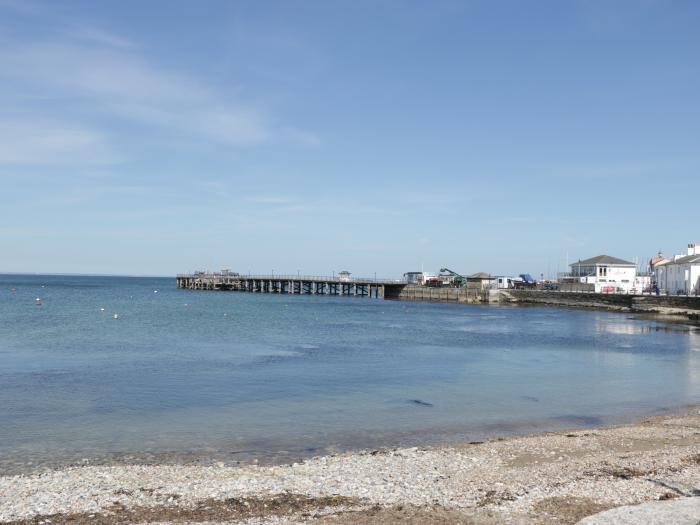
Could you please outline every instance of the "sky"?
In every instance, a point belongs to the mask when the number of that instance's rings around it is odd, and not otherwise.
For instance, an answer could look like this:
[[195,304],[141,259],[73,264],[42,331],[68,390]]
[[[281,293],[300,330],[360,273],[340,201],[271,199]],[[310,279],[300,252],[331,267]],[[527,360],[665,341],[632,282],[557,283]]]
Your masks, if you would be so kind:
[[555,275],[573,261],[601,254],[642,261],[658,252],[679,253],[700,237],[700,2],[667,0],[403,1],[115,1],[107,2],[0,0],[0,272],[172,275],[200,269],[323,275],[347,269],[357,276],[397,277],[407,271],[450,269],[463,273]]

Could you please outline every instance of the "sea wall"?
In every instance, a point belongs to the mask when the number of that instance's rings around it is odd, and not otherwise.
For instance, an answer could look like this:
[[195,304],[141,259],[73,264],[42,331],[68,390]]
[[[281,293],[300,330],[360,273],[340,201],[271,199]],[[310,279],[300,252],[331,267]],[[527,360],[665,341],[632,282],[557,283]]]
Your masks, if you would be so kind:
[[679,315],[686,315],[696,320],[700,314],[700,296],[673,296],[605,294],[530,290],[508,290],[501,293],[502,302],[509,302],[527,304],[544,304],[554,306],[563,306],[597,308],[613,310]]
[[387,287],[386,296],[387,299],[393,299],[413,301],[445,302],[462,303],[476,303],[488,301],[488,294],[480,290],[457,288],[436,288],[410,285],[406,285],[398,289],[392,294]]
[[633,295],[531,290],[481,290],[450,288],[436,288],[408,285],[406,286],[387,287],[385,299],[433,302],[468,303],[491,303],[536,304],[563,307],[572,307],[681,316],[700,321],[700,297],[696,296]]

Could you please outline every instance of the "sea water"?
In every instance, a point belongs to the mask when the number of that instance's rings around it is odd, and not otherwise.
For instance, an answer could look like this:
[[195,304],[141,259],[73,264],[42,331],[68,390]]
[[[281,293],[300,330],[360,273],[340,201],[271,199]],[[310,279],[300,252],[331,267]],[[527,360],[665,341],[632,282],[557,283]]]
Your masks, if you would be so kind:
[[253,458],[281,460],[356,448],[450,443],[521,432],[597,425],[649,415],[700,401],[700,332],[693,327],[635,318],[628,314],[573,309],[416,303],[354,297],[309,296],[180,290],[172,278],[146,278],[0,275],[0,474],[39,466],[104,461],[247,461]]

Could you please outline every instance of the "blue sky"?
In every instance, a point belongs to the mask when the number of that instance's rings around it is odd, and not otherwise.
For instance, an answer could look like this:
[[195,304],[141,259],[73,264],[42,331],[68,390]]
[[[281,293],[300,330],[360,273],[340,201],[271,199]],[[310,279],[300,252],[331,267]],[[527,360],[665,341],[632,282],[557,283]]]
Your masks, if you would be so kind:
[[570,260],[606,253],[623,258],[647,258],[659,249],[671,254],[700,239],[700,3],[692,1],[459,1],[179,2],[175,1],[51,2],[0,0],[0,271],[100,273],[165,275],[202,268],[321,274],[347,269],[358,275],[398,276],[405,271],[446,266],[461,272],[553,274]]

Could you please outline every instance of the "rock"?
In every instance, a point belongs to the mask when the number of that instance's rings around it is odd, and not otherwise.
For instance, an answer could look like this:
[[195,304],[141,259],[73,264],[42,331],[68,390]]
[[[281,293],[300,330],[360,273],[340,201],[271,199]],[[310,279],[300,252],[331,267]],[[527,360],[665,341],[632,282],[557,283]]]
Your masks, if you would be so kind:
[[633,505],[619,507],[590,516],[578,522],[578,525],[636,525],[640,524],[649,525],[697,525],[700,520],[700,497],[656,501]]

